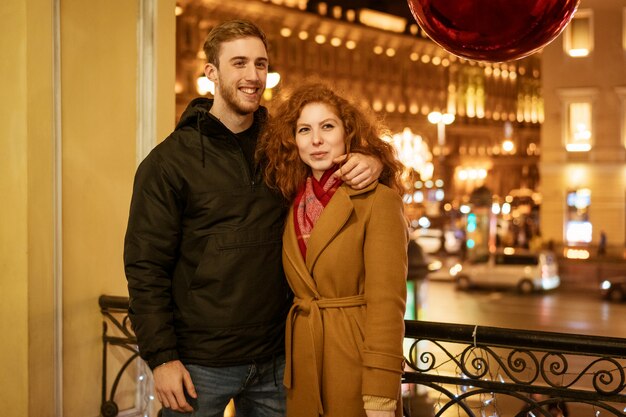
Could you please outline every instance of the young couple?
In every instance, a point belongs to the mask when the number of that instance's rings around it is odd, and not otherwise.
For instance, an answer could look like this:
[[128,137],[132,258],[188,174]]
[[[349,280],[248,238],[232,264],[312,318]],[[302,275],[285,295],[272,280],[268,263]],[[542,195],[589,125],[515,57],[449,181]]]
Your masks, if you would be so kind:
[[[268,68],[267,45],[264,33],[251,22],[236,20],[223,23],[211,30],[204,45],[207,61],[204,74],[215,83],[214,99],[193,99],[173,133],[148,155],[137,169],[124,248],[124,259],[130,298],[129,314],[141,354],[153,371],[156,395],[164,408],[163,416],[220,416],[231,397],[235,402],[237,417],[272,416],[401,417],[400,380],[403,368],[402,340],[406,285],[407,230],[397,180],[400,167],[389,145],[379,139],[380,127],[365,113],[321,83],[298,87],[270,118],[260,104]],[[385,180],[376,181],[382,170]]]

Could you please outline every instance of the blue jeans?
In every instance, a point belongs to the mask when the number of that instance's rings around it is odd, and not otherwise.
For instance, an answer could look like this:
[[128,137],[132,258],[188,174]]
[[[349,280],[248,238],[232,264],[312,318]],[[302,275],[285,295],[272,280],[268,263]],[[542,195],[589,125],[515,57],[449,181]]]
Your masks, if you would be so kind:
[[283,382],[285,359],[284,355],[266,362],[226,367],[208,367],[196,365],[186,365],[198,395],[197,399],[187,398],[194,410],[191,414],[185,413],[180,413],[164,408],[161,416],[166,417],[188,416],[195,417],[222,417],[225,409],[231,398],[235,401],[236,417],[283,417],[285,413],[285,393]]

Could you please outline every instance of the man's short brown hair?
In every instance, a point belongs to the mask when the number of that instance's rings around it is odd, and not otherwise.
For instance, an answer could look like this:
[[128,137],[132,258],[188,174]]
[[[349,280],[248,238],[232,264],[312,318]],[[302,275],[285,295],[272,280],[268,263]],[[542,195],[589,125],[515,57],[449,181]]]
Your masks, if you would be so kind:
[[267,50],[267,41],[265,33],[257,26],[253,23],[247,20],[231,20],[222,23],[212,29],[207,36],[203,47],[208,63],[212,64],[219,68],[219,54],[222,43],[245,37],[254,37],[259,38]]

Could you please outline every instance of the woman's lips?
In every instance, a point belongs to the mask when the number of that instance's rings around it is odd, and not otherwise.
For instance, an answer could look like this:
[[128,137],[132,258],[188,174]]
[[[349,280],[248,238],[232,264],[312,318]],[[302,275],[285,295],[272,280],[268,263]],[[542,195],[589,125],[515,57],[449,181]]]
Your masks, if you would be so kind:
[[327,152],[314,152],[316,153],[312,153],[311,156],[314,159],[323,159],[327,154]]

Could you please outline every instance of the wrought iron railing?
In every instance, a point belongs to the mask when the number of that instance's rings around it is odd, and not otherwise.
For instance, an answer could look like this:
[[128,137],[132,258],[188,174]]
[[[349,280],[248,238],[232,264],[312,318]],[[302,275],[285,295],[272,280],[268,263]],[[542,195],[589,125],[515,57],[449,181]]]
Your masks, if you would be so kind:
[[[578,414],[593,417],[609,415],[625,416],[626,398],[626,339],[465,325],[410,321],[406,321],[406,337],[410,342],[407,363],[408,369],[402,381],[429,388],[426,394],[432,407],[431,415],[440,416],[452,415],[459,416],[551,416],[549,408],[577,408]],[[586,407],[589,411],[581,414]]]
[[[407,368],[402,380],[406,387],[405,410],[407,417],[425,416],[486,417],[495,416],[536,417],[540,416],[553,417],[549,410],[553,406],[564,408],[577,406],[579,412],[570,416],[626,416],[626,339],[592,336],[406,320],[406,340]],[[138,357],[136,341],[127,316],[128,298],[102,295],[99,300],[103,321],[102,394],[101,413],[103,417],[118,417],[119,408],[115,398],[120,380],[129,367]],[[120,348],[128,352],[128,358],[123,362],[110,387],[107,380],[108,350]],[[421,401],[416,407],[411,407],[417,398]],[[586,407],[591,411],[581,413]]]
[[[123,376],[128,373],[129,367],[133,364],[137,365],[134,370],[137,374],[135,384],[136,392],[133,406],[129,409],[124,411],[124,416],[144,416],[149,408],[152,397],[150,383],[151,379],[146,365],[140,360],[135,336],[132,330],[128,316],[128,297],[101,295],[98,300],[103,319],[103,329],[102,336],[103,344],[102,367],[101,406],[100,412],[102,417],[115,417],[121,414],[116,397]],[[120,349],[126,352],[127,357],[121,356],[125,358],[119,369],[113,371],[115,375],[109,388],[108,382],[109,366],[108,357],[112,349]]]

